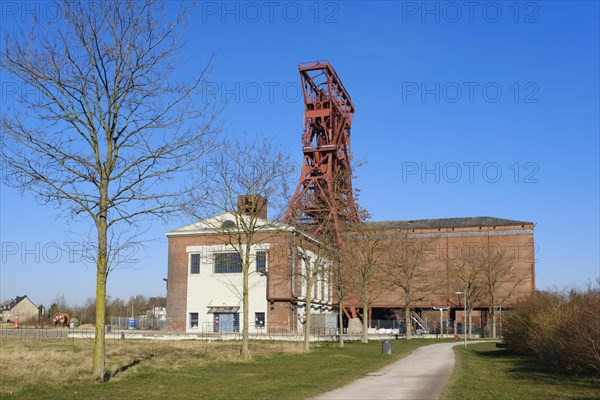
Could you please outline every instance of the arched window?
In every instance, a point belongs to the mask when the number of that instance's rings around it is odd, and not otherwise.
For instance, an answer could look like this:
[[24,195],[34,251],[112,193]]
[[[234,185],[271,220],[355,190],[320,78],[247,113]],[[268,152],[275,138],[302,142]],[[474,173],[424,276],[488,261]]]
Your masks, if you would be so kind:
[[221,226],[223,230],[224,229],[229,230],[237,228],[236,227],[236,225],[234,221],[229,220],[225,220],[222,224]]

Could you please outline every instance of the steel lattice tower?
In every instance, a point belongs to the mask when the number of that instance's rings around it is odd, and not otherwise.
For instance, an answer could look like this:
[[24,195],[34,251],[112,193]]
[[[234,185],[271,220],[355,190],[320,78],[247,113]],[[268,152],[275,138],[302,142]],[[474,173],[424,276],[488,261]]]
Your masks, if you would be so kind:
[[302,136],[303,163],[299,182],[291,199],[284,218],[285,222],[313,225],[317,234],[334,229],[337,240],[341,240],[341,224],[345,222],[358,222],[358,214],[353,197],[351,164],[352,156],[350,148],[350,129],[355,108],[348,93],[332,66],[326,60],[317,62],[300,64],[298,67],[301,79],[304,101],[304,130]]

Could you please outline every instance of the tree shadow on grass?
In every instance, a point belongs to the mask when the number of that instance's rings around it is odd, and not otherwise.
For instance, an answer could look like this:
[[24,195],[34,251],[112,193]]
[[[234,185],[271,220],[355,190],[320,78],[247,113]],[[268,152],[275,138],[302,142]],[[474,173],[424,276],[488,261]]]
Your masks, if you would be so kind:
[[478,355],[478,356],[490,358],[505,358],[509,356],[515,356],[516,354],[512,351],[508,349],[502,348],[496,348],[498,349],[490,350],[474,350],[472,351]]
[[491,350],[472,350],[478,357],[485,358],[492,362],[503,363],[507,365],[506,371],[512,380],[533,383],[537,385],[558,386],[565,388],[580,389],[584,392],[590,392],[590,388],[598,387],[598,390],[588,394],[570,396],[569,399],[596,400],[600,397],[600,378],[590,375],[583,375],[532,357],[520,355],[509,349],[503,348],[498,348]]

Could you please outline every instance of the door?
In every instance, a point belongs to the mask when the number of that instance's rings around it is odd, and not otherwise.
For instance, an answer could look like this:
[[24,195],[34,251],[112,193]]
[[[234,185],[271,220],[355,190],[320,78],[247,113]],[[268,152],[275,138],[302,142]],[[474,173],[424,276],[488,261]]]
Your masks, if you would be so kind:
[[219,328],[214,330],[221,333],[232,333],[239,332],[239,313],[215,313],[215,328]]

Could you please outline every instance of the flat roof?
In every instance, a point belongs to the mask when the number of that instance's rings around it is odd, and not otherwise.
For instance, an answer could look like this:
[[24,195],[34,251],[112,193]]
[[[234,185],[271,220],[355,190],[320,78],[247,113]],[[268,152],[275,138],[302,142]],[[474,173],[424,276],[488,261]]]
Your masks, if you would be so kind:
[[379,221],[367,222],[371,225],[397,229],[412,229],[453,228],[475,227],[484,226],[504,226],[527,225],[533,225],[533,222],[507,219],[485,216],[480,216],[476,217],[468,217],[450,218],[432,219],[410,220],[386,221]]

